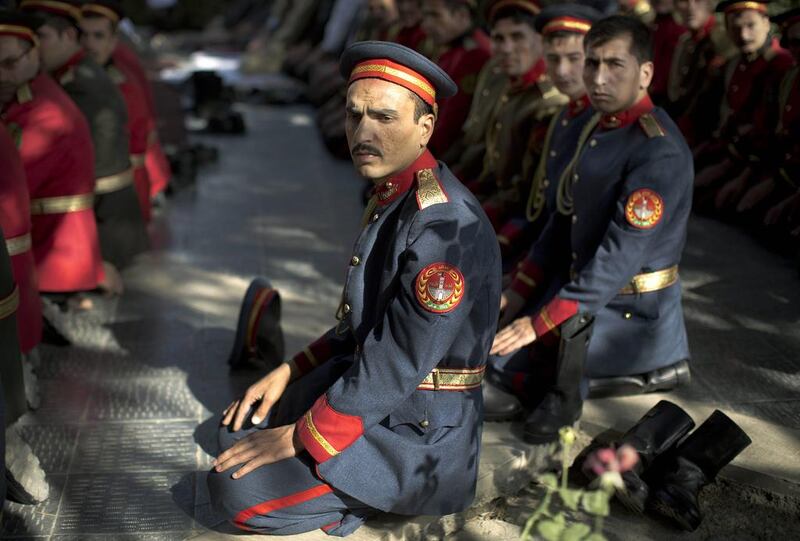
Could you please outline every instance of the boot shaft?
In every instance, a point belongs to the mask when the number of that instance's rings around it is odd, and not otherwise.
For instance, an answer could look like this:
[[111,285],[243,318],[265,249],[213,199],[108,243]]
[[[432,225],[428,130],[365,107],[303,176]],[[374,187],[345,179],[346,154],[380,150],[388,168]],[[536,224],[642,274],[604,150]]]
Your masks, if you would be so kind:
[[568,395],[576,394],[580,396],[580,385],[583,378],[585,361],[593,329],[594,319],[587,315],[576,315],[561,326],[561,336],[558,353],[555,389]]
[[656,458],[672,448],[687,434],[694,428],[695,424],[691,417],[679,406],[663,399],[650,409],[621,439],[619,443],[631,445],[638,452],[640,459],[640,466],[642,470],[648,468]]
[[729,463],[751,443],[751,439],[739,426],[726,415],[719,410],[715,410],[707,420],[678,446],[677,455],[697,465],[702,471],[708,482],[712,481],[721,469]]

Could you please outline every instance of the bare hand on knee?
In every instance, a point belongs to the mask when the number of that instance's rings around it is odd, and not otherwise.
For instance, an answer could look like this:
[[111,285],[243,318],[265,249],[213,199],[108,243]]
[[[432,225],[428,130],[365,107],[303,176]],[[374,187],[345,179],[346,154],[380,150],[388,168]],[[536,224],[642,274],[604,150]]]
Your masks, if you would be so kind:
[[233,431],[240,431],[251,406],[260,403],[251,416],[252,425],[258,425],[265,419],[270,409],[281,397],[292,378],[292,368],[288,363],[284,363],[275,369],[248,389],[243,398],[235,401],[223,412],[222,425],[227,426],[233,421]]
[[493,355],[506,355],[532,343],[538,338],[533,326],[533,320],[529,317],[523,317],[516,320],[510,325],[501,330],[496,336],[490,352]]
[[216,459],[213,464],[216,472],[222,472],[239,465],[244,465],[232,474],[232,478],[238,480],[261,466],[271,464],[297,455],[305,448],[295,433],[295,424],[275,428],[259,430],[240,440]]

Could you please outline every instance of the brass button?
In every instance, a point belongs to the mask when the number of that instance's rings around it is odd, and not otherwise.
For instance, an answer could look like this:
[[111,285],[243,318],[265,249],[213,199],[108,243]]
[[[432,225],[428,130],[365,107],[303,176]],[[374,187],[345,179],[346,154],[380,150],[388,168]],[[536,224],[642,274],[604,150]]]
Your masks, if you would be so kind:
[[628,320],[632,318],[632,314],[628,312],[624,314],[624,318]]
[[419,422],[419,426],[423,428],[427,428],[430,426],[430,422],[427,420],[423,420]]
[[576,172],[573,176],[573,180],[576,181],[580,180],[579,179],[579,176]]
[[598,144],[596,139],[592,139],[590,142],[590,147],[596,147],[597,145]]
[[566,127],[568,125],[568,121],[565,119],[564,118],[561,122],[562,127]]
[[349,314],[351,311],[351,306],[348,304],[344,304],[342,309],[344,314]]
[[572,256],[573,260],[577,261],[578,257],[578,254],[574,252],[573,251]]
[[380,215],[376,213],[372,216],[371,220],[373,223],[377,221],[380,217]]
[[359,265],[361,261],[359,257],[357,256],[353,256],[351,260],[351,265],[353,266],[357,266]]
[[501,130],[502,128],[502,124],[501,122],[497,122],[495,126],[495,127],[497,130]]
[[483,97],[484,96],[488,96],[490,92],[489,91],[488,89],[484,89],[482,92]]
[[506,103],[510,100],[509,99],[507,95],[503,95],[501,98],[501,103]]
[[578,218],[577,215],[573,215],[572,218],[572,223],[575,224],[578,222]]
[[543,182],[543,187],[547,188],[548,186],[549,188],[550,183],[548,179],[544,179]]
[[551,150],[550,152],[550,156],[553,157],[553,158],[557,156],[557,152],[555,150]]

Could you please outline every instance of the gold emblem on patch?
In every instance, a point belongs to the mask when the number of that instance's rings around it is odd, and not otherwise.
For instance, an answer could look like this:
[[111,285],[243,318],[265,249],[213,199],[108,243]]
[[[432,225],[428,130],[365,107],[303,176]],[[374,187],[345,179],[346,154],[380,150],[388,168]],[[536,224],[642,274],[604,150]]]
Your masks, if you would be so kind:
[[416,296],[421,305],[428,311],[441,314],[450,312],[458,306],[463,298],[465,290],[465,281],[461,272],[454,266],[443,262],[439,262],[428,266],[421,271],[416,280]]
[[630,195],[626,204],[626,220],[633,226],[640,229],[650,229],[656,226],[661,220],[663,216],[663,201],[660,195],[653,190],[645,189],[639,189]]

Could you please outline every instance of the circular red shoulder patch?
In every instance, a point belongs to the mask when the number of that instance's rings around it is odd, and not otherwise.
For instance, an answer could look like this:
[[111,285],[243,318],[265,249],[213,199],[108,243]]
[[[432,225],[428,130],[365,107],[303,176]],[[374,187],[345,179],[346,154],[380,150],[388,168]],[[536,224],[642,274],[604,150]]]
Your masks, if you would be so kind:
[[629,197],[626,204],[626,220],[633,226],[640,229],[650,229],[656,226],[661,220],[663,216],[663,200],[659,194],[652,190],[648,189],[639,189],[632,193]]
[[458,268],[447,263],[439,262],[425,267],[419,274],[416,281],[416,297],[420,304],[427,310],[434,313],[448,313],[455,309],[463,299],[465,288],[465,280]]

